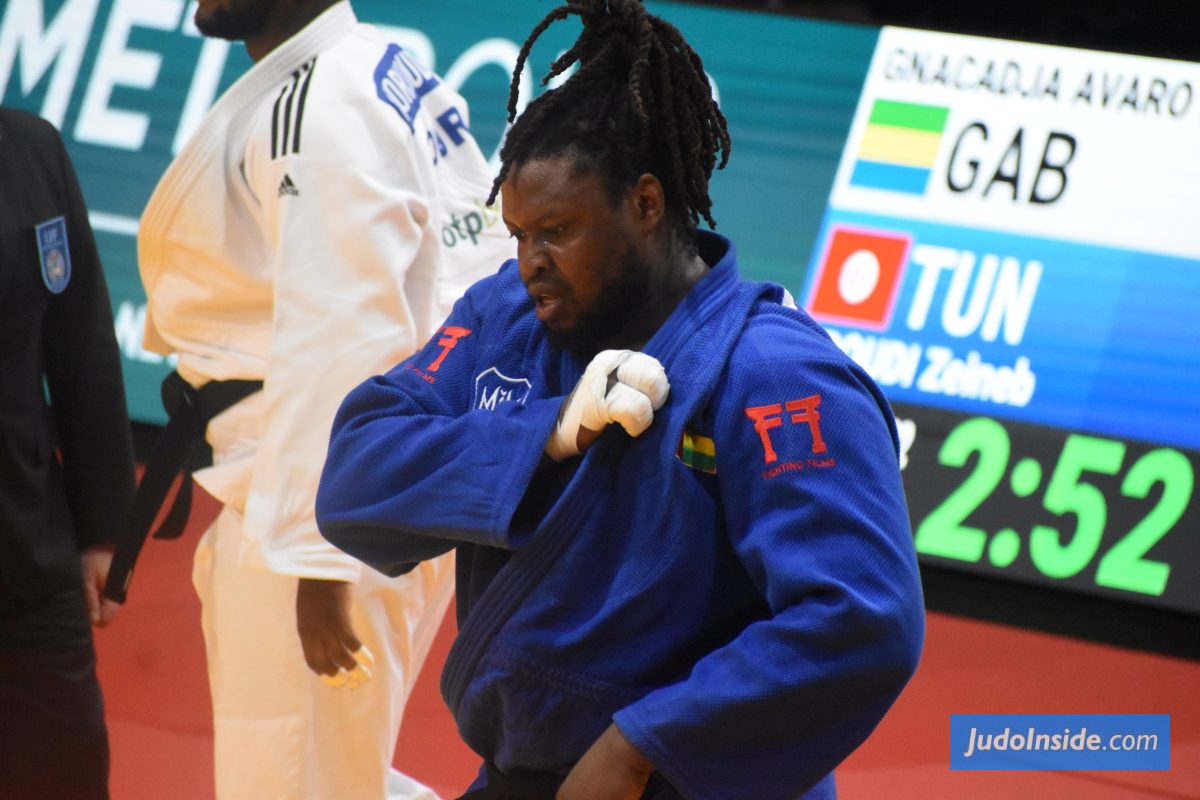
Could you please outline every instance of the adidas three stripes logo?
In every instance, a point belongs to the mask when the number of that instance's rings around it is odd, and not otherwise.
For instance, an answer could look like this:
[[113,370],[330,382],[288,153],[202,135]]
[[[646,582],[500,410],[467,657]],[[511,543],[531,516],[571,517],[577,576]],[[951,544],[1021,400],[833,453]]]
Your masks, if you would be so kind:
[[274,104],[271,129],[271,159],[290,154],[300,153],[301,129],[307,93],[315,67],[315,56],[292,73],[292,80],[283,86]]

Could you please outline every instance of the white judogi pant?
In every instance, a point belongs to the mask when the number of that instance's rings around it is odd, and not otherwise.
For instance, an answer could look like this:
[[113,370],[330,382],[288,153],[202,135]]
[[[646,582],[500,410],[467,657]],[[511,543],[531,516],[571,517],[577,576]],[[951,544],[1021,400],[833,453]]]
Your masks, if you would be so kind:
[[435,792],[391,768],[394,747],[405,704],[453,594],[453,560],[444,558],[425,563],[405,576],[392,580],[371,569],[364,569],[354,595],[352,618],[357,635],[375,656],[372,679],[357,688],[330,688],[305,665],[295,619],[296,578],[246,568],[240,564],[242,514],[227,505],[197,546],[192,579],[200,598],[214,716],[216,797],[221,800],[438,800]]

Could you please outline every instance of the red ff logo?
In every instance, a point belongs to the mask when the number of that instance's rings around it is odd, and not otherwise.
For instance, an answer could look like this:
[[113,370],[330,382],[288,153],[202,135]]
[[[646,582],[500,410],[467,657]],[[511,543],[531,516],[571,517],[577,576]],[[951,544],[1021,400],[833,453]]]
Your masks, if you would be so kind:
[[807,423],[812,437],[812,454],[823,453],[827,449],[822,437],[819,425],[820,415],[818,409],[822,398],[818,393],[805,398],[789,401],[783,404],[778,403],[745,408],[745,414],[753,421],[755,430],[760,436],[764,449],[764,461],[769,464],[779,460],[770,439],[769,430],[783,425],[783,411],[790,412],[790,422],[794,424]]
[[442,337],[436,341],[436,344],[442,347],[442,351],[435,360],[426,367],[427,372],[436,372],[447,355],[457,344],[460,339],[470,334],[472,330],[454,326],[446,326],[441,329]]

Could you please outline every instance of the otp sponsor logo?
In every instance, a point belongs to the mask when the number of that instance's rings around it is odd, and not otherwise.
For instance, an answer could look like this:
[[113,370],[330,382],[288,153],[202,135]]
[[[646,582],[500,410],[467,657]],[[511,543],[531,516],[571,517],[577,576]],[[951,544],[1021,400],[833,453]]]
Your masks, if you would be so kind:
[[912,242],[911,237],[896,233],[869,231],[833,225],[828,235],[826,248],[806,308],[812,316],[820,320],[879,330],[889,327],[897,293]]

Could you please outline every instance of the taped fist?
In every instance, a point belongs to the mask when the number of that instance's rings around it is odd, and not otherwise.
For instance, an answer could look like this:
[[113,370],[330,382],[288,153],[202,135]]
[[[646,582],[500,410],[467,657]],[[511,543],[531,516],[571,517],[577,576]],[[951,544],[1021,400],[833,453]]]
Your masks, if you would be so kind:
[[606,350],[597,354],[589,364],[576,386],[564,402],[555,430],[545,446],[545,451],[555,462],[579,454],[608,424],[619,423],[630,436],[636,437],[645,431],[653,420],[654,412],[662,407],[670,389],[663,366],[652,356],[630,350]]

